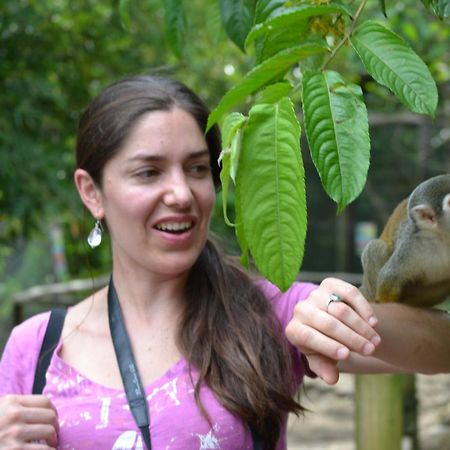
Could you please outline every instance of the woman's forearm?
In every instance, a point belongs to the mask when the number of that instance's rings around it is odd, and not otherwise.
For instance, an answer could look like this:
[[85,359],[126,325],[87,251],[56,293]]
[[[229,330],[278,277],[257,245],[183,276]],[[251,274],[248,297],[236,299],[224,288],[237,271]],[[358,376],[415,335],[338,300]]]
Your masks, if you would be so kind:
[[381,341],[372,356],[398,368],[403,371],[425,373],[450,373],[450,314],[436,309],[415,308],[400,304],[372,304],[379,321],[376,330],[381,337]]
[[[385,304],[369,303],[356,288],[341,280],[330,278],[324,280],[319,287],[310,294],[306,300],[297,303],[293,316],[285,331],[288,341],[300,350],[307,359],[311,369],[327,383],[332,384],[337,382],[340,371],[360,373],[418,372],[427,374],[438,373],[450,373],[450,315],[445,312],[434,309],[418,308],[395,303]],[[336,295],[341,301],[335,300]]]

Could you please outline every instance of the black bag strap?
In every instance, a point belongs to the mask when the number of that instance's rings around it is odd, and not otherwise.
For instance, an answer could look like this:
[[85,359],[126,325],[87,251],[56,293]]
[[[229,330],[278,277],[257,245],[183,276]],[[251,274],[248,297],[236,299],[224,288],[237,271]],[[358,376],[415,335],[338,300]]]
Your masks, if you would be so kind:
[[253,427],[250,427],[251,432],[252,436],[253,446],[253,450],[263,450],[263,443],[260,437],[256,431]]
[[36,369],[35,374],[32,392],[32,394],[42,394],[46,381],[45,377],[54,351],[59,341],[63,326],[66,314],[66,310],[61,308],[56,309],[52,309],[47,327],[41,347]]
[[117,360],[128,403],[136,424],[140,430],[147,450],[152,450],[150,431],[150,420],[147,402],[145,392],[140,377],[125,324],[116,290],[111,276],[108,291],[108,315],[110,331]]

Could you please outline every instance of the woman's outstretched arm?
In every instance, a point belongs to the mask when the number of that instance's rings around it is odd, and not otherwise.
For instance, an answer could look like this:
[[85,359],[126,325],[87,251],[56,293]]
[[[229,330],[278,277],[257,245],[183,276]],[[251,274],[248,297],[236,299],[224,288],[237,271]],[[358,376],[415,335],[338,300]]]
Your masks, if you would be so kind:
[[[340,371],[359,373],[385,373],[394,372],[445,373],[450,372],[450,316],[444,312],[436,310],[411,307],[399,304],[370,304],[355,287],[341,280],[331,278],[323,281],[319,287],[311,293],[308,299],[296,306],[293,317],[286,329],[287,339],[307,357],[311,369],[328,383],[333,384],[337,382]],[[343,302],[329,302],[330,294],[336,294],[342,298]]]

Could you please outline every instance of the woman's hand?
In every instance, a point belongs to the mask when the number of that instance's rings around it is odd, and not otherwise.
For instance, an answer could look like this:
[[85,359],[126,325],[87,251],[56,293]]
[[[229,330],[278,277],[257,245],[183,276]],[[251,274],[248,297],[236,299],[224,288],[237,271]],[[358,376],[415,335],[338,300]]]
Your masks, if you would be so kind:
[[0,399],[0,450],[14,449],[29,450],[43,450],[56,449],[57,445],[57,435],[59,428],[56,410],[48,398],[42,395],[8,395]]
[[[372,354],[380,341],[380,337],[373,328],[377,323],[372,307],[357,288],[341,280],[329,278],[323,281],[319,287],[311,293],[307,299],[298,303],[295,307],[293,317],[286,328],[286,335],[289,341],[301,351],[307,358],[311,370],[329,384],[335,384],[339,378],[338,361],[347,359],[352,351],[367,356]],[[330,301],[330,294],[337,294],[343,301]]]

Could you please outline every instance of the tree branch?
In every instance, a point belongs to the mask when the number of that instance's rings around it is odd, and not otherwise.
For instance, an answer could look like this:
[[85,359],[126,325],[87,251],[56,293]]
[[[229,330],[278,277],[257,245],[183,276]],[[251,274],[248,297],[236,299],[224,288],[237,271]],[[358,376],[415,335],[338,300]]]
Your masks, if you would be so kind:
[[320,70],[324,71],[329,64],[334,58],[338,52],[345,44],[348,40],[352,33],[366,4],[368,0],[362,0],[362,1],[357,10],[353,18],[352,23],[348,31],[343,38],[337,45],[333,50],[329,58],[325,61]]

